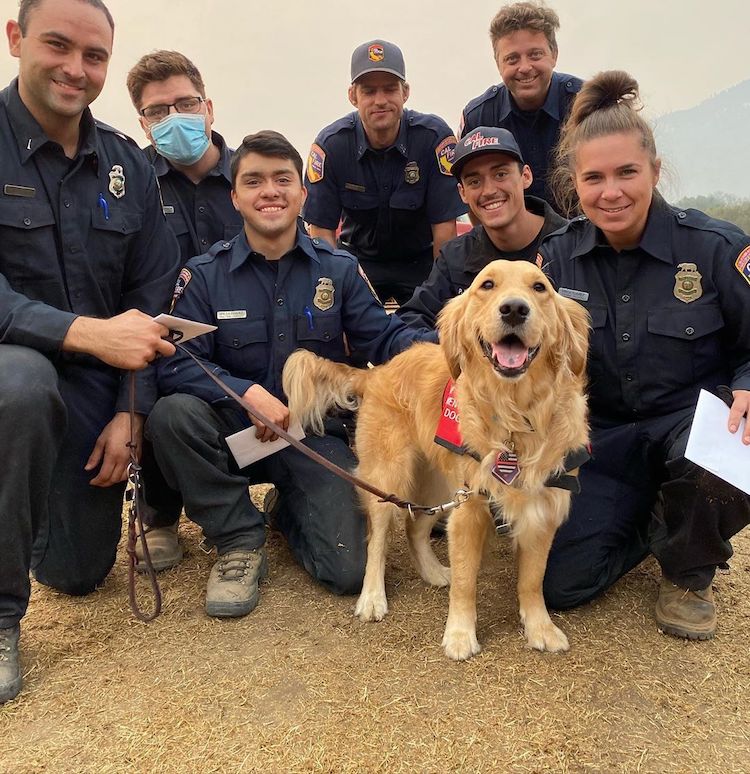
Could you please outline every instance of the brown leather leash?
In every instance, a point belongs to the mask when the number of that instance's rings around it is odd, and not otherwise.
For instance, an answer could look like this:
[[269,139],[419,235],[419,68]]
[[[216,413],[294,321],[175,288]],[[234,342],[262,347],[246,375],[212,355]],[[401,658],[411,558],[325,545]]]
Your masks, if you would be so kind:
[[[131,486],[126,493],[126,499],[130,504],[128,515],[127,552],[129,560],[128,565],[128,591],[130,607],[135,617],[144,622],[150,622],[160,615],[162,604],[161,591],[151,559],[144,528],[142,513],[142,504],[144,500],[143,484],[141,480],[141,467],[139,463],[135,427],[135,391],[136,387],[135,372],[131,371],[129,375],[129,392],[130,440],[127,445],[130,452],[130,459],[127,476]],[[137,562],[136,547],[139,536],[144,556],[145,574],[148,578],[154,598],[153,609],[147,613],[140,608],[136,595],[136,573],[135,569]]]
[[389,503],[408,511],[411,517],[415,518],[418,513],[433,515],[448,511],[466,501],[474,493],[468,490],[460,489],[455,493],[455,500],[436,506],[418,505],[402,499],[394,494],[390,494],[359,478],[348,471],[340,467],[300,442],[249,404],[227,385],[198,358],[183,345],[173,341],[175,347],[191,358],[212,381],[254,418],[269,428],[278,436],[309,458],[352,485],[365,490],[378,497],[380,502]]

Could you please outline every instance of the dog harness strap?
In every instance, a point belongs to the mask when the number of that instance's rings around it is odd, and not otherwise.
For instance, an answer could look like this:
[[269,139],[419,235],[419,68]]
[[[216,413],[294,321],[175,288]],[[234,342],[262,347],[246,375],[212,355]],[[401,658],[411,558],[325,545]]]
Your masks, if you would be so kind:
[[568,472],[581,466],[591,458],[591,448],[588,444],[569,451],[564,460],[564,472],[552,476],[545,482],[545,486],[557,488],[565,489],[577,494],[581,491],[580,484],[577,476],[568,475]]

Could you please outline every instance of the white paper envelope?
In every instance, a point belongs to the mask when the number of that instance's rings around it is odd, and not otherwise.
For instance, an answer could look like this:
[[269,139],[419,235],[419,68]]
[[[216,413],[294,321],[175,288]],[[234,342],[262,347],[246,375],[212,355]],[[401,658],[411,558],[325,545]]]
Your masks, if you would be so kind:
[[685,453],[686,458],[746,493],[750,495],[750,447],[741,443],[746,421],[745,417],[741,420],[738,430],[733,435],[728,429],[729,409],[722,400],[705,390],[701,389]]
[[[226,441],[239,467],[243,468],[290,445],[287,441],[280,438],[270,442],[261,442],[256,436],[256,430],[254,426],[226,437]],[[288,432],[296,440],[300,440],[306,436],[300,423],[296,421],[291,423]]]
[[196,337],[216,330],[217,326],[189,320],[162,313],[153,318],[154,321],[168,328],[172,331],[179,331],[182,335],[178,343],[184,343]]

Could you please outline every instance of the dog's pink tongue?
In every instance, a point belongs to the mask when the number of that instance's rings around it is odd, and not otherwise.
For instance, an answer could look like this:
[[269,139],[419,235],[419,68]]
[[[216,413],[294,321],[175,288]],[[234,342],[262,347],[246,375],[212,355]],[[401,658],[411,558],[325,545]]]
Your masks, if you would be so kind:
[[493,355],[499,365],[506,368],[515,369],[520,368],[525,364],[528,357],[528,348],[524,347],[520,342],[516,341],[509,344],[497,343],[492,344],[492,349]]

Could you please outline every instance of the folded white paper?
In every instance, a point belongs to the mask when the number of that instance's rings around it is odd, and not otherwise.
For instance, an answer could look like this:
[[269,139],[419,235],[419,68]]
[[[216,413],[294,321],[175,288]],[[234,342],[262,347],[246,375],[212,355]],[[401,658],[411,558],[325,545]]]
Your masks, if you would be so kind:
[[171,330],[180,332],[183,336],[179,339],[179,343],[184,343],[195,337],[217,330],[217,326],[185,319],[166,314],[160,314],[153,318],[153,320]]
[[701,390],[697,404],[685,454],[686,458],[746,493],[750,495],[750,446],[743,445],[742,440],[746,419],[742,419],[736,433],[730,433],[728,429],[729,409],[722,400],[705,390]]
[[[243,468],[290,445],[287,441],[277,437],[276,441],[262,442],[256,437],[256,430],[254,426],[226,437],[226,441],[239,467]],[[306,436],[299,421],[293,421],[287,432],[296,440],[300,440]]]

